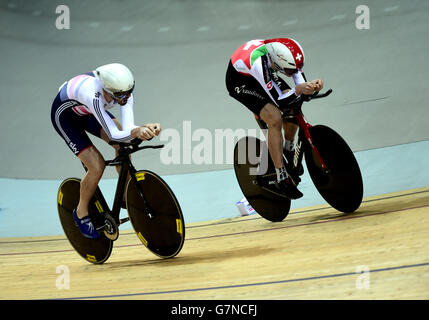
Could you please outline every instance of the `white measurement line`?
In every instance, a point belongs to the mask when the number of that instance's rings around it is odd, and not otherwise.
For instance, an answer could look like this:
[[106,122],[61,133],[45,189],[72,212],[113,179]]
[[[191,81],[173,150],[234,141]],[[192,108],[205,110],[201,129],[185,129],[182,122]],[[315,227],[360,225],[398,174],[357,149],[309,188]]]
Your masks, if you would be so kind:
[[288,26],[293,25],[297,23],[297,20],[289,20],[291,21],[287,21],[282,24],[284,26]]
[[202,26],[200,27],[195,31],[200,32],[206,32],[210,29],[209,28],[208,26]]
[[247,30],[251,28],[251,26],[247,25],[242,25],[238,27],[238,30]]
[[129,26],[130,25],[126,26],[123,26],[121,29],[122,32],[128,32],[132,30],[133,28],[134,30],[134,26]]
[[160,27],[158,30],[158,32],[168,32],[170,29],[170,27]]
[[397,6],[387,7],[382,11],[386,12],[390,12],[395,11],[399,9],[399,8],[398,4]]
[[340,15],[336,15],[331,18],[331,20],[341,20],[345,18],[346,18],[347,15],[346,14],[342,14]]

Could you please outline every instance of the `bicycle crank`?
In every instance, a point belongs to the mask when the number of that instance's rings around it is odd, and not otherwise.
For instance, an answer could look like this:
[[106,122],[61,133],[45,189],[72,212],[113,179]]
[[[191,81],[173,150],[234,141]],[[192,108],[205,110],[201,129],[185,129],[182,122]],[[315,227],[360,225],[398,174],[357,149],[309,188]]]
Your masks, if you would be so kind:
[[119,230],[117,225],[114,219],[108,213],[104,213],[104,223],[96,229],[98,230],[96,231],[103,231],[105,236],[110,240],[114,241],[118,239],[119,235]]

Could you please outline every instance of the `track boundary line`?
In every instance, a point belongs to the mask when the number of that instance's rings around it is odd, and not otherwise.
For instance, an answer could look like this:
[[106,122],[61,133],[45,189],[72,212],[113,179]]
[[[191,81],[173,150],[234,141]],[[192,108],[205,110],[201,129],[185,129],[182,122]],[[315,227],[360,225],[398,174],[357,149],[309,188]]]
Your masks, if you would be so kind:
[[[182,293],[189,292],[204,291],[228,289],[233,289],[237,288],[261,286],[266,285],[272,285],[288,283],[309,281],[313,280],[326,279],[350,276],[355,276],[361,274],[360,272],[345,272],[347,273],[342,273],[299,278],[282,280],[261,282],[230,285],[211,287],[206,287],[165,291],[143,292],[137,293],[123,294],[111,295],[97,296],[75,297],[59,299],[52,299],[55,300],[78,300],[91,299],[112,298],[155,295],[168,294]],[[398,270],[403,269],[415,268],[429,266],[429,262],[424,262],[424,263],[405,265],[390,267],[381,268],[372,270],[368,273],[374,273]]]

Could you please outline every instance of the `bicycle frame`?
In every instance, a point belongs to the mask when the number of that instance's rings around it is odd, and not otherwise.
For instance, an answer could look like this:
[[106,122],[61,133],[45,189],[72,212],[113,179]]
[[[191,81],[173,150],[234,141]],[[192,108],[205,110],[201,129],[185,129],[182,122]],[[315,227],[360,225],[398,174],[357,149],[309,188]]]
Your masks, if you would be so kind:
[[126,221],[121,221],[119,218],[120,211],[124,195],[126,182],[127,182],[128,172],[132,176],[135,170],[128,157],[122,157],[119,163],[118,158],[122,156],[120,155],[115,159],[110,161],[106,161],[106,166],[115,166],[120,165],[121,167],[117,183],[113,205],[112,209],[110,213],[117,223],[118,224],[128,221],[128,218],[123,219]]
[[295,151],[294,159],[293,164],[296,168],[300,162],[301,163],[303,156],[302,147],[302,142],[303,136],[312,149],[321,165],[324,171],[327,171],[328,169],[317,148],[313,145],[313,141],[309,130],[312,126],[305,120],[304,116],[301,112],[300,114],[294,116],[298,123],[300,129],[303,135],[299,135],[299,137]]
[[[129,221],[129,217],[121,219],[119,217],[122,204],[124,197],[125,190],[129,175],[136,185],[145,207],[151,217],[151,212],[143,192],[140,185],[137,181],[136,175],[137,171],[133,165],[129,156],[133,153],[143,149],[151,148],[155,149],[164,147],[164,145],[158,145],[138,147],[138,144],[142,141],[138,139],[134,139],[131,143],[127,143],[109,142],[110,145],[119,144],[120,147],[118,156],[112,160],[106,160],[105,162],[106,166],[121,166],[116,188],[112,209],[111,211],[101,191],[98,186],[96,191],[98,198],[102,200],[103,204],[102,205],[103,208],[108,208],[110,214],[115,220],[118,225]],[[85,166],[83,167],[87,170]]]
[[[301,98],[294,103],[289,110],[284,110],[282,118],[294,123],[298,124],[299,127],[298,140],[296,144],[295,153],[293,163],[293,167],[297,168],[302,161],[304,153],[302,147],[302,143],[308,143],[312,149],[316,156],[324,171],[327,172],[329,170],[321,156],[318,150],[314,145],[310,131],[312,125],[307,122],[302,112],[302,105],[304,101],[309,101],[312,99],[322,98],[327,96],[332,93],[332,89],[330,89],[322,95],[316,92],[312,95]],[[267,125],[259,116],[255,114],[255,118],[258,124],[261,129],[268,129]]]

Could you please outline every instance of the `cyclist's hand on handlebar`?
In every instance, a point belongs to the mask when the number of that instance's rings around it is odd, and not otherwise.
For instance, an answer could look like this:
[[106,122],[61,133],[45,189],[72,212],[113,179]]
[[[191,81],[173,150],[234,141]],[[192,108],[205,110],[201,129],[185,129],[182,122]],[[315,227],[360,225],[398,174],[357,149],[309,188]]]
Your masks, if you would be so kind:
[[161,130],[161,125],[158,123],[152,123],[144,125],[151,130],[155,136],[158,136]]
[[148,140],[152,139],[155,135],[150,128],[146,127],[147,126],[144,126],[133,129],[131,132],[131,136],[134,138],[138,138],[142,140]]
[[302,94],[307,95],[311,95],[315,92],[316,92],[320,91],[323,87],[323,80],[319,79],[317,79],[309,82],[307,82],[297,85],[295,89],[297,95],[301,95]]
[[314,88],[314,91],[321,91],[321,90],[323,87],[323,80],[321,79],[316,79],[309,82],[313,85]]
[[295,91],[297,95],[301,95],[302,94],[307,95],[311,95],[315,90],[314,85],[310,82],[307,82],[300,84],[295,87]]

